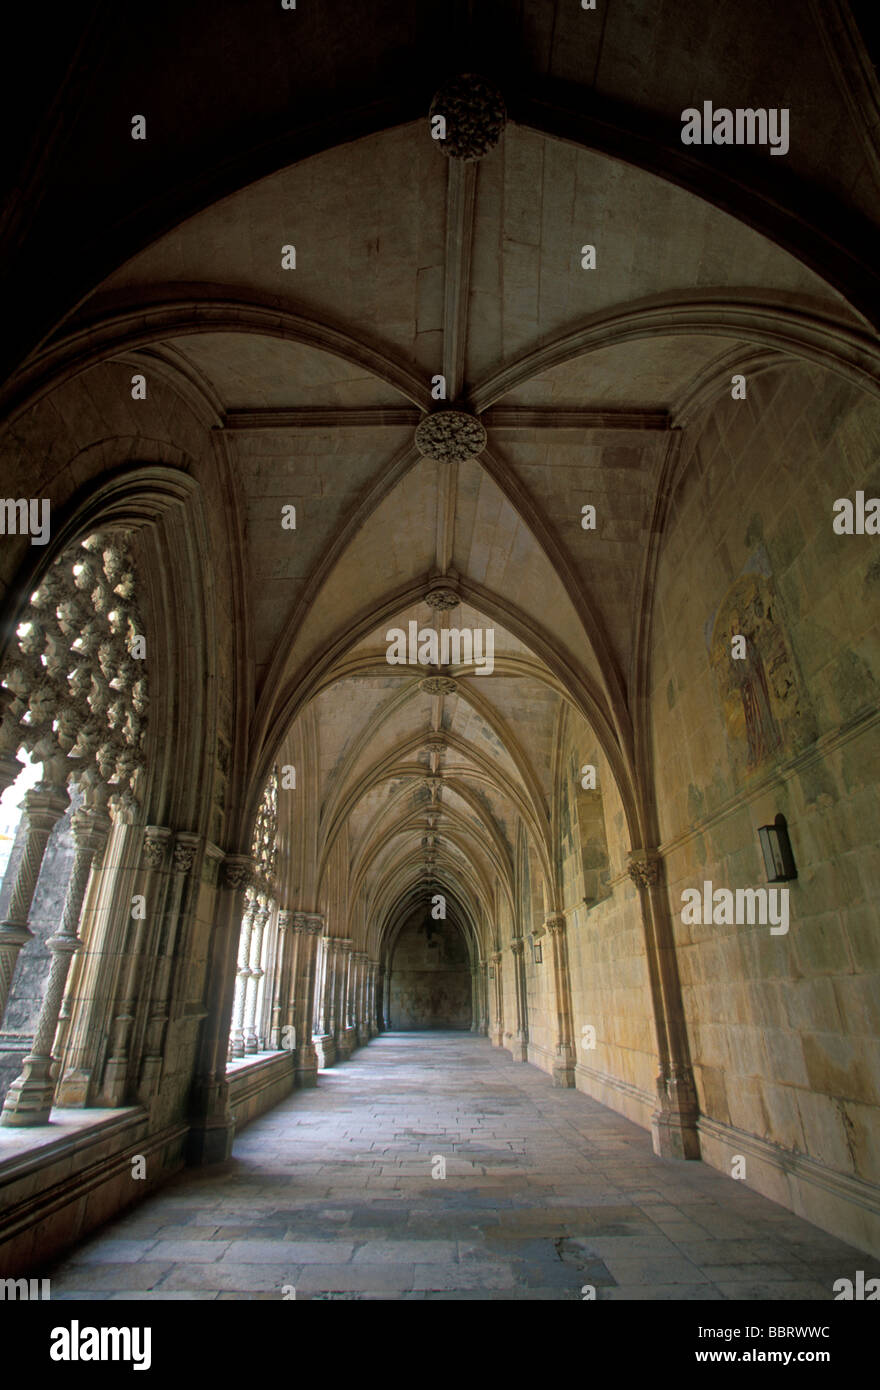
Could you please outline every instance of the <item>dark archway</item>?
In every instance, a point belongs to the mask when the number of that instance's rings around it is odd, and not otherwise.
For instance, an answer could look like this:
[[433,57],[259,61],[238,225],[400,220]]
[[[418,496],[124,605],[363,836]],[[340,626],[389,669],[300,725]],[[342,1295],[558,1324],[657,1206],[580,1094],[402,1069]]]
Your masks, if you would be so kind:
[[389,1016],[391,1029],[397,1031],[432,1029],[470,1029],[472,1017],[471,977],[468,950],[464,935],[451,919],[433,920],[429,903],[424,903],[412,910],[400,930],[391,955],[389,986]]

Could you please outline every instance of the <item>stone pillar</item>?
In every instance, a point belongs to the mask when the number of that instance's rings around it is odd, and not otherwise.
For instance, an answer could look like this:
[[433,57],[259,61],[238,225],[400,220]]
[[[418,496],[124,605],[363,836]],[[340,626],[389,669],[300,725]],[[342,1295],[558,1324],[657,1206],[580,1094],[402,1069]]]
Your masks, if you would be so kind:
[[234,994],[229,1054],[232,1059],[242,1058],[245,1053],[245,1010],[248,981],[250,977],[250,946],[257,906],[256,898],[249,893],[245,901],[245,910],[242,916]]
[[288,1050],[295,1051],[295,1033],[290,1031],[285,1034],[285,1028],[294,1029],[294,1000],[295,958],[298,945],[298,935],[292,931],[293,913],[280,908],[276,916],[277,946],[269,1043],[272,1050],[282,1050],[285,1046],[285,1037],[289,1040],[287,1044]]
[[380,1023],[380,1031],[386,1031],[390,1029],[390,968],[385,965],[380,965],[377,972],[379,987],[379,1006],[378,1015]]
[[260,1041],[256,1028],[256,1015],[260,980],[263,978],[262,961],[262,953],[264,930],[270,914],[268,903],[261,896],[254,917],[250,946],[250,968],[246,988],[245,1016],[244,1021],[244,1055],[254,1054],[260,1051]]
[[[151,953],[148,945],[150,918],[160,917],[164,903],[163,870],[172,833],[168,827],[147,826],[144,831],[141,861],[137,876],[131,886],[152,910],[132,919],[130,901],[125,903],[125,925],[119,936],[122,954],[114,1001],[111,1007],[110,1044],[98,1095],[93,1096],[91,1103],[109,1107],[121,1106],[128,1099],[135,1027],[139,1006],[142,1011],[149,998],[150,977],[145,967]],[[64,1106],[84,1106],[90,1103],[92,1076],[91,1039],[87,1036],[97,1021],[88,1005],[88,996],[94,991],[81,979],[79,988],[88,991],[80,1005],[75,1038],[71,1046],[68,1068],[58,1086],[57,1103]],[[95,961],[95,974],[107,962],[100,958]]]
[[187,1152],[189,1162],[195,1164],[225,1161],[231,1152],[235,1126],[229,1099],[229,1087],[226,1070],[236,955],[240,935],[245,893],[253,881],[253,862],[249,855],[226,855],[222,863],[215,928],[211,938],[211,954],[207,965],[206,1016],[202,1024],[192,1097],[191,1123]]
[[370,1039],[367,1010],[368,980],[369,961],[366,952],[359,952],[357,958],[357,969],[358,973],[356,1026],[359,1045],[365,1045]]
[[648,970],[654,1008],[654,1019],[660,1068],[656,1081],[658,1105],[652,1117],[652,1139],[655,1152],[660,1156],[693,1159],[700,1158],[700,1142],[697,1126],[699,1115],[698,1102],[691,1064],[668,896],[662,881],[662,857],[655,849],[635,849],[629,855],[628,872],[639,893],[645,937]]
[[524,957],[525,944],[520,936],[511,940],[510,947],[514,962],[514,989],[516,1024],[516,1030],[512,1041],[511,1054],[515,1061],[526,1062],[528,1058],[528,1020]]
[[72,824],[75,850],[73,869],[67,889],[60,930],[46,942],[54,954],[31,1051],[24,1060],[22,1073],[10,1086],[5,1099],[0,1123],[11,1126],[30,1126],[47,1124],[54,1099],[55,1085],[51,1072],[54,1063],[52,1049],[72,957],[82,944],[77,934],[84,897],[94,862],[100,861],[112,824],[105,808],[108,790],[104,787],[96,802],[73,813]]
[[368,1035],[370,1039],[378,1034],[378,1024],[376,1014],[377,1003],[376,992],[376,984],[377,964],[373,959],[368,959],[367,968],[366,1015]]
[[471,1016],[470,1031],[476,1034],[479,1030],[480,1007],[479,1004],[479,973],[478,966],[470,965],[471,987]]
[[478,1032],[482,1035],[487,1037],[489,1029],[489,1014],[488,963],[486,959],[481,958],[479,962],[479,1008],[480,1012]]
[[503,987],[502,964],[503,957],[501,951],[494,951],[491,956],[491,966],[494,978],[494,1013],[493,1024],[490,1034],[492,1044],[499,1047],[503,1046],[504,1030],[503,1005]]
[[322,965],[319,995],[320,1008],[318,1030],[315,1040],[321,1067],[330,1068],[336,1062],[335,1021],[335,989],[337,954],[336,938],[324,935],[321,940],[322,956]]
[[317,1086],[318,1056],[313,1040],[316,987],[317,955],[323,928],[323,918],[317,914],[295,913],[294,926],[298,936],[297,969],[295,992],[295,1023],[297,1040],[295,1070],[296,1084],[304,1088]]
[[356,1032],[353,1022],[353,940],[345,938],[339,942],[340,957],[339,980],[339,1027],[337,1041],[337,1052],[342,1059],[347,1060],[356,1048]]
[[[175,834],[171,856],[170,875],[155,953],[155,963],[145,1030],[138,1091],[142,1103],[161,1106],[160,1082],[165,1060],[166,1042],[173,1004],[172,994],[175,966],[186,960],[186,947],[189,919],[198,895],[198,886],[192,873],[200,845],[200,837],[193,832],[180,831]],[[227,1035],[224,1057],[224,1076],[228,1041]]]
[[566,934],[566,920],[563,914],[554,914],[548,918],[545,924],[549,933],[553,958],[554,992],[556,1011],[556,1059],[553,1069],[554,1085],[571,1089],[575,1084],[574,1070],[576,1059],[573,1042],[572,1008]]
[[[0,923],[0,1021],[1,1025],[11,988],[14,971],[21,948],[33,935],[27,922],[45,851],[52,829],[68,808],[69,798],[65,787],[41,782],[24,795],[23,804],[27,827],[26,838],[11,894],[6,919]],[[6,766],[7,777],[12,767]]]

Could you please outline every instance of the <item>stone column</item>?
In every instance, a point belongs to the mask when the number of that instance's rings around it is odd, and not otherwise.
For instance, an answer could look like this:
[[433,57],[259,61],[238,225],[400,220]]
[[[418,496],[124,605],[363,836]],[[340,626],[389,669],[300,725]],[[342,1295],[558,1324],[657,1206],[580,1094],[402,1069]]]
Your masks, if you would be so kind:
[[[166,1057],[166,1044],[175,1001],[173,997],[175,966],[179,966],[177,983],[178,991],[185,982],[186,947],[192,914],[198,895],[198,885],[193,874],[201,838],[193,832],[179,831],[175,835],[171,856],[170,873],[162,918],[156,939],[155,962],[145,1028],[138,1086],[138,1096],[142,1103],[162,1109],[161,1079]],[[228,1034],[223,1059],[228,1051]]]
[[55,1085],[51,1072],[54,1063],[52,1048],[72,957],[82,944],[77,934],[84,897],[94,861],[100,861],[112,825],[105,808],[108,792],[105,787],[96,804],[82,808],[73,814],[72,823],[75,850],[73,867],[67,890],[60,929],[47,943],[53,954],[52,962],[31,1051],[24,1060],[22,1073],[10,1086],[5,1099],[0,1123],[11,1126],[30,1126],[47,1124],[54,1099]]
[[524,958],[525,943],[520,936],[512,940],[509,946],[514,960],[514,988],[516,1027],[511,1049],[512,1056],[515,1061],[526,1062],[528,1058],[528,1021]]
[[[97,1103],[111,1107],[122,1105],[128,1097],[135,1025],[139,1007],[149,1001],[150,977],[145,967],[149,954],[150,917],[160,913],[165,902],[160,872],[164,869],[172,832],[168,827],[147,826],[144,831],[141,864],[137,878],[131,886],[152,910],[135,918],[131,918],[131,905],[126,903],[126,925],[121,937],[122,961],[112,1012],[109,1050]],[[90,1060],[86,1048],[87,1038],[81,1036],[72,1050],[68,1069],[58,1087],[58,1103],[65,1106],[83,1106],[89,1103],[91,1076]],[[85,1020],[87,1033],[90,1020],[88,1016],[77,1030],[82,1035]]]
[[655,849],[634,849],[629,854],[628,872],[639,893],[645,937],[647,965],[654,1009],[654,1019],[660,1068],[656,1081],[658,1104],[652,1118],[652,1139],[655,1152],[661,1156],[691,1159],[700,1158],[700,1143],[698,1129],[699,1107],[692,1070],[668,897],[662,878],[662,857]]
[[575,1084],[574,1066],[576,1061],[573,1040],[571,993],[566,936],[566,920],[563,914],[554,914],[547,919],[545,925],[550,937],[553,958],[554,992],[556,1011],[556,1061],[553,1068],[554,1085],[571,1089]]
[[357,1005],[355,1023],[358,1045],[365,1045],[370,1039],[367,1016],[367,996],[368,958],[365,952],[359,952],[356,957],[357,963]]
[[387,1031],[391,1029],[390,1004],[391,967],[387,964],[381,972],[383,979],[383,988],[382,992],[383,996],[381,1012],[380,1013],[383,1029]]
[[313,1040],[316,987],[317,953],[323,929],[323,919],[317,914],[295,913],[294,926],[298,936],[297,969],[295,992],[295,1024],[297,1041],[295,1071],[296,1085],[305,1088],[317,1086],[318,1056]]
[[502,965],[503,957],[501,951],[494,951],[491,956],[491,963],[494,974],[494,1016],[493,1025],[490,1035],[493,1044],[499,1047],[503,1045],[504,1030],[503,1007],[503,986]]
[[[24,795],[23,802],[27,828],[23,853],[19,863],[6,917],[0,924],[0,1024],[3,1018],[11,988],[14,971],[21,948],[33,935],[27,922],[45,851],[52,829],[68,808],[69,798],[65,787],[41,782]],[[12,768],[6,767],[7,776]]]
[[321,1067],[328,1068],[336,1062],[335,1021],[335,987],[337,956],[336,939],[329,936],[323,936],[321,941],[322,955],[322,965],[319,995],[320,1009],[318,1031],[315,1040]]
[[376,1015],[376,982],[377,964],[373,959],[368,959],[367,969],[366,1014],[368,1037],[371,1039],[379,1033]]
[[470,1031],[476,1034],[479,1030],[480,1009],[479,1004],[479,973],[478,966],[471,965],[470,969],[471,983],[471,1016]]
[[293,912],[279,908],[276,919],[277,947],[274,976],[274,983],[269,1040],[270,1049],[283,1050],[285,1036],[289,1039],[288,1050],[295,1051],[295,1034],[290,1032],[285,1035],[284,1028],[295,1029],[293,1014],[294,1009],[295,956],[298,944],[297,934],[292,931]]
[[248,981],[250,977],[250,946],[257,906],[257,900],[250,892],[245,901],[245,910],[242,916],[234,994],[229,1051],[230,1057],[235,1059],[244,1057],[245,1052],[245,1007]]
[[488,963],[486,959],[481,958],[479,962],[479,1006],[480,1010],[479,1031],[481,1035],[487,1036],[489,1029],[489,1014]]
[[206,1016],[202,1023],[194,1084],[187,1154],[189,1162],[195,1164],[225,1161],[231,1153],[235,1124],[229,1100],[229,1087],[226,1070],[236,955],[243,913],[245,893],[253,881],[253,862],[249,855],[226,855],[222,863],[215,929],[211,938],[211,954],[207,965]]
[[343,1060],[347,1060],[352,1054],[356,1046],[356,1033],[353,1022],[353,941],[347,938],[340,939],[339,1000],[339,1029],[337,1041],[337,1053]]
[[246,988],[246,995],[244,1029],[244,1050],[246,1055],[260,1052],[260,1041],[256,1028],[256,1015],[260,980],[263,978],[262,959],[263,935],[271,911],[264,898],[260,897],[254,919],[250,945],[250,968]]

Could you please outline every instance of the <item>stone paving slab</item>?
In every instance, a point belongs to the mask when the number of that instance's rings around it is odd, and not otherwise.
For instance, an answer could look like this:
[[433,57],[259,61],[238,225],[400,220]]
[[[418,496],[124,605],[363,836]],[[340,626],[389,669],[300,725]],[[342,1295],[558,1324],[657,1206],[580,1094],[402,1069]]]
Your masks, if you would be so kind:
[[[242,1132],[228,1164],[188,1171],[41,1274],[52,1278],[52,1296],[63,1300],[280,1300],[284,1286],[294,1285],[297,1298],[354,1300],[573,1301],[591,1284],[598,1300],[831,1300],[834,1280],[862,1268],[866,1278],[880,1275],[879,1263],[704,1164],[657,1158],[647,1133],[579,1092],[554,1088],[549,1077],[468,1033],[385,1034],[319,1079],[317,1089],[297,1092]],[[432,1178],[436,1157],[445,1159],[446,1178]]]

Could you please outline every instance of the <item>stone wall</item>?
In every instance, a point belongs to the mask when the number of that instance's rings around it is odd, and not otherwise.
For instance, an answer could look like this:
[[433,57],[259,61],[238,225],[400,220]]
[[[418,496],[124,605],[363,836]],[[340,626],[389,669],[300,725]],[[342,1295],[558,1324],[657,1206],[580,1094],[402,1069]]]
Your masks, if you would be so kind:
[[[754,377],[745,402],[725,401],[710,417],[692,448],[674,503],[659,565],[652,652],[654,745],[661,831],[687,1019],[704,1128],[703,1156],[723,1168],[753,1140],[747,1181],[842,1234],[855,1235],[865,1213],[830,1194],[829,1184],[858,1201],[859,1181],[880,1179],[880,1094],[876,1062],[880,1017],[880,849],[880,732],[878,726],[880,559],[877,537],[834,535],[831,510],[837,497],[880,494],[880,408],[828,373],[799,366]],[[684,925],[681,892],[705,883],[733,889],[767,884],[757,831],[781,813],[786,817],[799,873],[789,891],[790,930],[772,935],[768,925]],[[735,672],[727,650],[734,626],[748,635],[751,666]],[[791,1155],[801,1155],[818,1168],[793,1191]]]
[[449,921],[434,921],[423,908],[403,926],[395,947],[391,963],[390,990],[390,1026],[392,1030],[446,1029],[469,1028],[471,1023],[471,978],[466,944],[459,930]]

